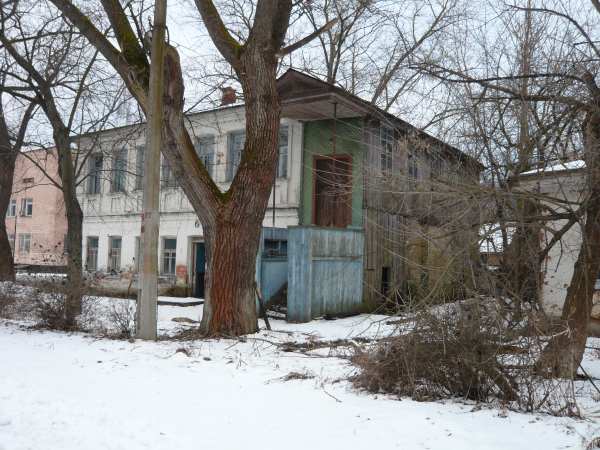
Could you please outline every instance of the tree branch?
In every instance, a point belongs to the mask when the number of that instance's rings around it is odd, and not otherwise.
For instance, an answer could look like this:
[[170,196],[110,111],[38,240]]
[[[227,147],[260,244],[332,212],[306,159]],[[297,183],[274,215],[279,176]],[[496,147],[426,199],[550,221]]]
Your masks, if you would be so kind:
[[331,29],[338,21],[338,19],[333,19],[328,22],[317,30],[296,42],[292,44],[281,49],[277,54],[278,57],[282,57],[289,54],[307,44],[316,38],[321,34]]
[[197,8],[202,18],[212,40],[219,51],[228,62],[235,68],[240,68],[240,57],[243,50],[243,46],[239,42],[234,39],[227,29],[220,16],[212,0],[194,0]]

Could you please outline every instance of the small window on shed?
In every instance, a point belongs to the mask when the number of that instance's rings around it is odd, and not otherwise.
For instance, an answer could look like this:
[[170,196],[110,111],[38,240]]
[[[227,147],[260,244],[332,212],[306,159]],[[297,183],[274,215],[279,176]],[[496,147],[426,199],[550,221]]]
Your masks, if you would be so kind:
[[34,182],[34,178],[24,178],[23,181],[24,184],[33,184]]
[[287,257],[287,240],[269,239],[265,239],[264,244],[263,256],[266,258],[272,258]]

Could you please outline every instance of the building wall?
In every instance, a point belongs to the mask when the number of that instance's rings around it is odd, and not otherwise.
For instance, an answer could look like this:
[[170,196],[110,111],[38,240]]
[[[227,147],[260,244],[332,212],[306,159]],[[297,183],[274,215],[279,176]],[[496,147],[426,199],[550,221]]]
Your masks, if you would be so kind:
[[[89,236],[98,238],[98,271],[107,271],[109,255],[109,237],[114,236],[122,237],[121,258],[121,271],[132,271],[136,269],[136,238],[140,236],[142,197],[142,192],[136,188],[136,148],[145,144],[143,128],[130,127],[103,133],[100,138],[99,148],[104,156],[104,174],[100,194],[87,194],[85,180],[81,185],[79,196],[84,213],[83,242],[84,266]],[[160,225],[161,249],[164,238],[177,238],[176,259],[178,282],[190,284],[193,268],[193,242],[203,240],[202,227],[183,191],[177,187],[162,187],[160,197],[161,220]],[[273,193],[270,199],[264,222],[265,226],[285,227],[298,224],[298,207],[300,199],[301,153],[303,137],[303,128],[301,122],[283,119],[282,126],[288,126],[288,146],[287,177],[275,179],[275,220],[273,224]],[[188,125],[192,139],[210,134],[216,136],[213,178],[224,192],[230,186],[226,179],[229,133],[243,131],[245,126],[244,109],[240,107],[230,107],[191,115]],[[127,148],[126,193],[111,193],[111,157],[115,149]],[[162,251],[159,251],[159,266],[162,270]],[[91,146],[91,141],[81,143]]]
[[[7,233],[16,237],[14,247],[14,260],[17,265],[23,264],[57,266],[66,265],[64,242],[67,230],[64,202],[61,191],[46,177],[44,171],[54,178],[58,180],[58,163],[55,151],[39,150],[28,152],[27,157],[22,154],[17,156],[14,176],[12,200],[16,200],[16,217],[5,217]],[[31,235],[30,252],[19,251],[19,237],[26,234]],[[31,199],[33,205],[32,214],[29,218],[22,212],[22,199]],[[36,163],[45,170],[40,169]]]
[[[396,129],[391,147],[387,147],[382,138],[380,123],[373,122],[364,127],[364,139],[367,147],[364,166],[365,188],[364,196],[365,238],[365,264],[363,297],[366,304],[374,308],[389,300],[389,307],[396,308],[396,301],[417,301],[425,296],[431,301],[458,298],[465,283],[465,274],[476,253],[469,248],[476,245],[477,236],[472,225],[477,222],[478,212],[472,203],[462,200],[460,184],[476,186],[479,181],[477,169],[463,164],[447,155],[439,145],[418,136],[408,136]],[[456,196],[447,196],[451,191],[456,191]]]
[[[576,223],[549,252],[542,265],[542,271],[541,278],[542,282],[540,298],[544,310],[549,314],[557,317],[561,315],[568,287],[571,281],[574,269],[574,265],[578,257],[582,239],[580,226]],[[585,179],[582,171],[565,172],[534,179],[521,183],[528,189],[557,198],[567,200],[573,209],[577,208],[582,199],[585,186]],[[559,230],[566,224],[566,220],[555,220],[545,225],[552,230]],[[548,231],[542,231],[540,237],[542,246],[552,238],[552,233]],[[561,213],[561,208],[552,203],[551,207]]]
[[315,156],[334,154],[334,135],[335,137],[335,154],[342,155],[350,155],[352,159],[352,225],[358,227],[363,226],[363,166],[364,152],[362,119],[351,119],[347,120],[329,120],[306,122],[304,126],[304,155],[302,189],[301,224],[306,225],[313,224],[313,195],[315,178],[313,160]]

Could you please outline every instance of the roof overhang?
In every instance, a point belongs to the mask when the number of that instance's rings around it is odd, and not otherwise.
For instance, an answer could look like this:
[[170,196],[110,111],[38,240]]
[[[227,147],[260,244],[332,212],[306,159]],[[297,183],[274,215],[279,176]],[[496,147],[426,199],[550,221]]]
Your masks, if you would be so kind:
[[306,121],[333,119],[345,119],[363,117],[367,115],[367,110],[359,105],[346,99],[342,96],[334,92],[327,92],[318,94],[286,99],[282,103],[282,117]]

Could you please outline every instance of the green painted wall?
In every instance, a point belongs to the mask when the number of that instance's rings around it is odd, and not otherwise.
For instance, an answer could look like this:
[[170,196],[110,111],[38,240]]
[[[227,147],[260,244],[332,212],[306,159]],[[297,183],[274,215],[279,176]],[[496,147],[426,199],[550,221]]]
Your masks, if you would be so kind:
[[[300,214],[301,225],[312,225],[312,217],[314,176],[313,157],[317,155],[329,155],[333,153],[334,120],[324,120],[304,123],[302,207]],[[346,154],[352,156],[352,226],[363,227],[363,162],[365,149],[363,144],[362,119],[348,119],[346,120],[338,120],[335,125],[336,145],[336,154]]]

